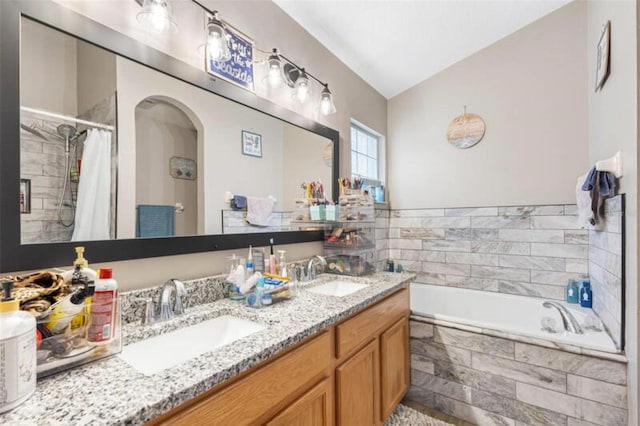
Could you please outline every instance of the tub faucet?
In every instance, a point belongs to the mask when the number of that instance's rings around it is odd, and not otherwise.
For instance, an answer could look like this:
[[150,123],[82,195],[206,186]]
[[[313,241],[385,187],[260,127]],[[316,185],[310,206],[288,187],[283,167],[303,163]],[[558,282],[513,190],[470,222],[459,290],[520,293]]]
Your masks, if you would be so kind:
[[569,311],[568,309],[559,303],[550,301],[545,301],[542,305],[546,308],[550,308],[554,307],[558,310],[562,319],[565,330],[566,330],[572,333],[580,334],[584,334],[582,327]]
[[327,265],[326,259],[322,256],[318,255],[314,255],[309,261],[307,266],[306,279],[307,280],[312,280],[316,278],[316,271],[315,260],[319,260],[320,261],[320,265],[324,267],[325,266]]
[[[161,291],[160,302],[160,321],[164,321],[170,319],[175,315],[180,315],[184,313],[184,309],[182,301],[182,297],[186,296],[187,293],[184,284],[178,280],[173,278],[164,283]],[[170,298],[172,289],[175,289],[175,303],[172,309],[170,305]]]

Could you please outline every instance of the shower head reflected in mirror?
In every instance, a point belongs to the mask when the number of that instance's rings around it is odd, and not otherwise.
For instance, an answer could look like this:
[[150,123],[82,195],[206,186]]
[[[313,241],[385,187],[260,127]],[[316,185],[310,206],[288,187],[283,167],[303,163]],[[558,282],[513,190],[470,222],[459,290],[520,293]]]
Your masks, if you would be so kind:
[[71,138],[75,135],[77,131],[75,127],[65,124],[59,124],[56,129],[58,134],[65,139],[65,153],[68,154],[70,149],[69,143]]

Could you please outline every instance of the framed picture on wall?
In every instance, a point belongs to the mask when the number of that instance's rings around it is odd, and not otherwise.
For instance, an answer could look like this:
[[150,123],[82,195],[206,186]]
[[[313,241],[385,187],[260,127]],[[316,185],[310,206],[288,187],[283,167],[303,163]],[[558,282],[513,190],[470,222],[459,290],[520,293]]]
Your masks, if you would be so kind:
[[30,179],[20,179],[20,201],[19,199],[20,205],[20,213],[27,214],[31,213],[31,202],[30,183]]
[[610,40],[611,24],[608,20],[604,27],[597,46],[597,64],[596,75],[595,92],[602,88],[608,77],[610,72]]
[[241,135],[242,149],[242,153],[245,155],[257,157],[262,157],[262,138],[260,134],[242,130]]

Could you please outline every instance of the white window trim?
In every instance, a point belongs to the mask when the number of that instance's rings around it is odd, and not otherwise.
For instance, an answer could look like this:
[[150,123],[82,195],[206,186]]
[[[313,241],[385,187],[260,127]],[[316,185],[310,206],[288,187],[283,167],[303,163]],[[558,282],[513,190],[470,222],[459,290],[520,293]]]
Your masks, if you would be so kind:
[[[352,118],[350,121],[350,126],[356,126],[370,133],[378,138],[378,156],[377,160],[378,172],[378,179],[386,188],[386,138],[380,133],[359,121]],[[353,168],[351,164],[351,155],[349,155],[349,174],[353,175]],[[352,145],[351,137],[349,131],[349,153],[351,153]]]

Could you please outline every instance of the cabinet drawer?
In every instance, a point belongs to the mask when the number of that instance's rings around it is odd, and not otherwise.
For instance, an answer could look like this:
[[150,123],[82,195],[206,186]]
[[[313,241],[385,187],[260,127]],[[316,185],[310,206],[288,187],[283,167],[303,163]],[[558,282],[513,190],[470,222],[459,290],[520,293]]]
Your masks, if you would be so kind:
[[340,358],[348,354],[355,349],[389,326],[400,318],[409,314],[409,291],[405,288],[399,291],[340,324],[336,328],[336,357]]
[[277,405],[282,404],[324,372],[328,375],[331,361],[331,332],[324,333],[298,348],[254,372],[243,379],[188,407],[165,419],[167,424],[191,426],[196,425],[234,425],[255,424]]

